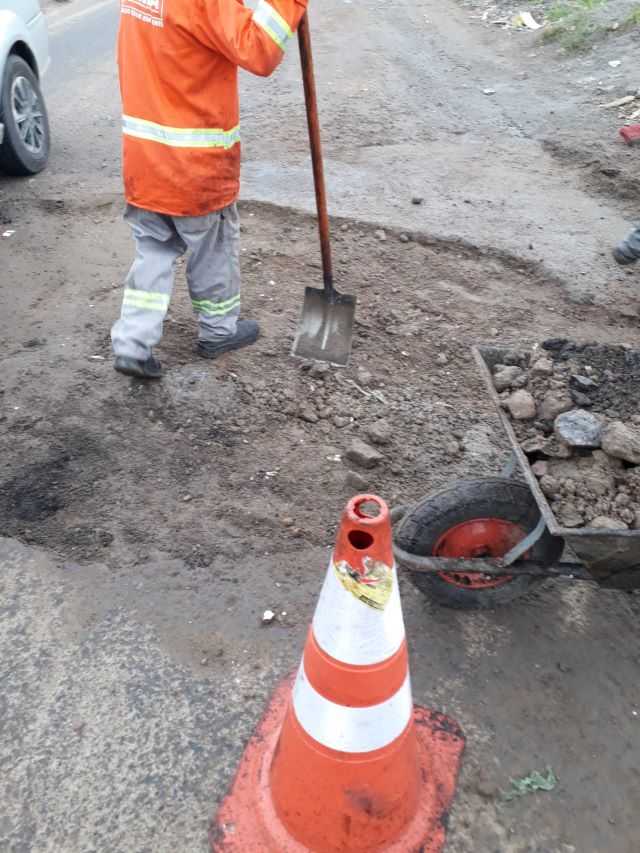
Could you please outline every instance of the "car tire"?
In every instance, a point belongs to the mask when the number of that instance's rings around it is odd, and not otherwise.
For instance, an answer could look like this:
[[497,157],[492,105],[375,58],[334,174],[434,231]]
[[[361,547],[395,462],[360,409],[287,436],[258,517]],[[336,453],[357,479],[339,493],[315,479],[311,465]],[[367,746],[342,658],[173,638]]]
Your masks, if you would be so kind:
[[9,175],[31,175],[40,172],[45,166],[48,159],[50,143],[50,134],[47,112],[37,77],[32,69],[24,59],[15,55],[9,55],[6,64],[1,93],[0,123],[4,124],[4,138],[0,150],[0,169]]

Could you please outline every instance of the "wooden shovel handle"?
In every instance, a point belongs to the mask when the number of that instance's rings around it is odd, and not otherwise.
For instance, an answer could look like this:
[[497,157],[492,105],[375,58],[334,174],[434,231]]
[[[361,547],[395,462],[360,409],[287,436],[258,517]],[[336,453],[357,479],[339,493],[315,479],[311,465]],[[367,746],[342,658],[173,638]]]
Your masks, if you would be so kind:
[[318,111],[308,15],[306,11],[300,22],[298,30],[298,39],[302,70],[313,171],[320,239],[324,282],[325,288],[329,293],[333,293],[333,273],[330,243],[330,231],[325,186]]

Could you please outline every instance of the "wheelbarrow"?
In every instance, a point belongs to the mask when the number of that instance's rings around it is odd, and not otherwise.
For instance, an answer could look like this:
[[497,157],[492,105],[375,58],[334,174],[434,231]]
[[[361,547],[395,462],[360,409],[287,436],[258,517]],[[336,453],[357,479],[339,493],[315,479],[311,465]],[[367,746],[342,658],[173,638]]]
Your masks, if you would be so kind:
[[[400,507],[392,511],[392,521],[397,524],[394,549],[397,563],[407,570],[414,585],[443,605],[459,608],[491,607],[514,600],[547,579],[596,582],[601,587],[628,591],[640,587],[640,530],[616,530],[600,528],[566,528],[559,524],[502,407],[493,382],[492,369],[503,361],[507,350],[493,347],[473,347],[472,351],[511,447],[511,456],[499,476],[466,478],[424,496],[413,505]],[[519,467],[525,482],[513,477]]]

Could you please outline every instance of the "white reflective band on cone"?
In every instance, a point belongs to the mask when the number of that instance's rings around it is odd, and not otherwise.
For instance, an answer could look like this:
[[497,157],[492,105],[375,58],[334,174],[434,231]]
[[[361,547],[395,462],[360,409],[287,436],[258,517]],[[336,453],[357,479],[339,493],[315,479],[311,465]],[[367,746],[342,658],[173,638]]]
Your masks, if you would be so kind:
[[319,599],[312,623],[315,637],[319,645],[328,655],[344,663],[355,665],[368,665],[384,661],[398,651],[405,637],[405,632],[396,573],[394,567],[393,586],[390,599],[383,611],[374,609],[358,599],[341,584],[331,563]]
[[397,693],[385,702],[372,706],[355,708],[338,705],[320,695],[309,682],[301,664],[293,691],[293,705],[296,716],[303,729],[315,740],[326,747],[337,751],[351,753],[364,753],[383,748],[400,736],[410,721],[413,708],[409,674]]

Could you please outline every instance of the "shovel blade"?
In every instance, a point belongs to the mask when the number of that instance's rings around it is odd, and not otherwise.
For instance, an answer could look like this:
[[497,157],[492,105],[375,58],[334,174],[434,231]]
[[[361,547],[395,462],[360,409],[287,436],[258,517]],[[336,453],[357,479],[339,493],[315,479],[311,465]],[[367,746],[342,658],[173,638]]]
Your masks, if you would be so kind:
[[356,297],[345,294],[336,294],[332,300],[328,298],[324,289],[306,287],[305,292],[301,319],[292,349],[292,355],[302,358],[325,361],[337,366],[347,366],[350,358],[356,303]]

